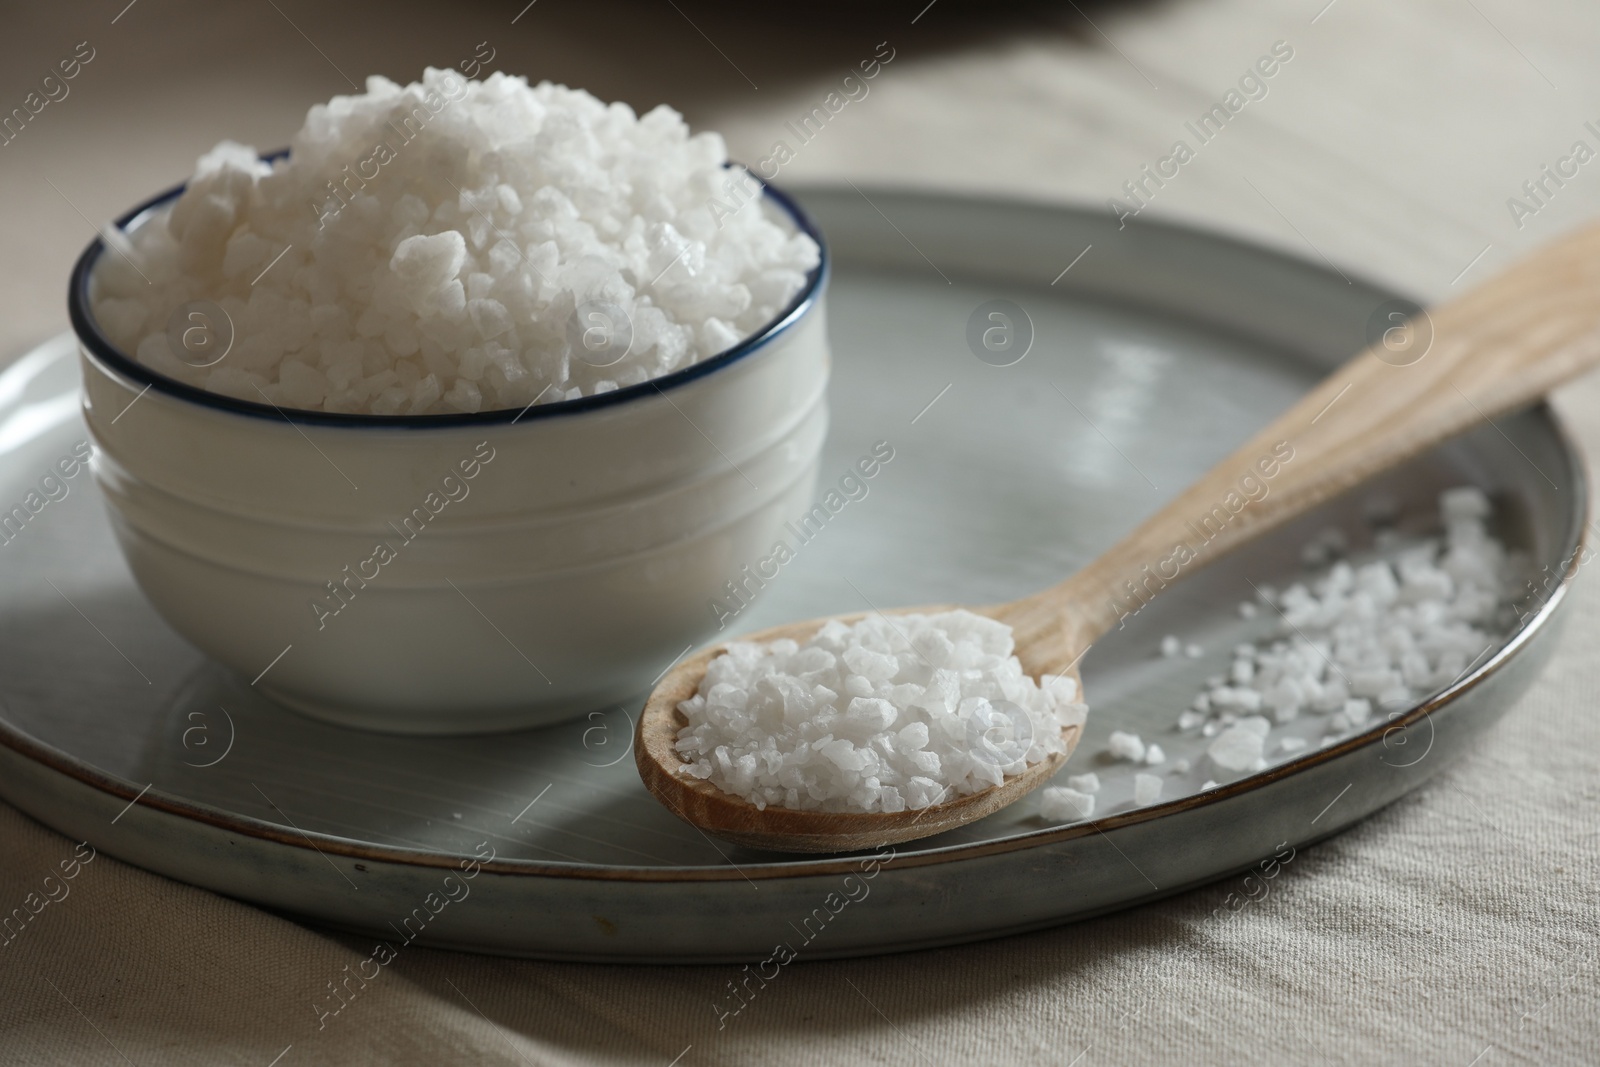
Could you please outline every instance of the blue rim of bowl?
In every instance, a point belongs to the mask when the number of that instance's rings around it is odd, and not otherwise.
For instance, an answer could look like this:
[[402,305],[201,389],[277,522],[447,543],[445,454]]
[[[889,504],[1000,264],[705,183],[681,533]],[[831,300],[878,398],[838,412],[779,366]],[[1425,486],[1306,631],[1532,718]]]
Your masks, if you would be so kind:
[[[85,352],[105,370],[145,388],[153,388],[176,398],[221,411],[299,424],[374,429],[413,429],[500,425],[597,411],[659,394],[706,376],[756,353],[798,323],[822,297],[830,271],[831,256],[819,227],[791,196],[747,170],[750,177],[761,185],[762,194],[787,215],[798,231],[812,238],[819,247],[819,263],[807,273],[805,283],[787,306],[765,326],[729,349],[670,374],[601,394],[519,408],[499,408],[487,411],[429,415],[382,415],[326,412],[278,406],[239,399],[189,385],[157,372],[120,351],[102,332],[89,307],[89,289],[95,266],[106,249],[104,237],[96,237],[79,257],[69,280],[68,309],[71,326]],[[122,231],[178,198],[188,186],[184,182],[149,199],[112,221]],[[289,156],[288,148],[260,157],[270,164]]]

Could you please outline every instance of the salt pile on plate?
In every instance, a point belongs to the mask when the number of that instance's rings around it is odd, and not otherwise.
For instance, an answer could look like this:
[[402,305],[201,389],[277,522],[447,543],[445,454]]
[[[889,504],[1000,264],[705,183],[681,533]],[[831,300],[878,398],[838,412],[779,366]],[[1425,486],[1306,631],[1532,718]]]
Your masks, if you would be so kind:
[[690,724],[679,732],[675,747],[686,762],[681,772],[707,781],[758,806],[842,812],[890,813],[921,808],[985,789],[1064,749],[1062,727],[1085,722],[1086,711],[1071,677],[1046,675],[1037,683],[1022,672],[1008,625],[960,610],[931,615],[871,616],[851,625],[830,619],[809,641],[735,642],[712,661],[696,695],[678,706]]
[[[1414,706],[1430,694],[1453,683],[1501,641],[1515,618],[1513,607],[1525,563],[1489,534],[1490,499],[1475,487],[1459,487],[1440,494],[1443,536],[1406,542],[1392,529],[1378,533],[1376,558],[1325,565],[1313,580],[1294,584],[1280,594],[1262,587],[1268,615],[1278,615],[1278,638],[1236,646],[1228,674],[1216,677],[1178,718],[1173,747],[1184,746],[1204,759],[1203,769],[1226,782],[1293,758],[1319,739],[1325,747]],[[1099,779],[1087,775],[1068,778],[1069,787],[1042,790],[1039,814],[1050,822],[1072,822],[1092,816]],[[1128,731],[1111,732],[1102,759],[1137,764],[1160,763],[1149,755],[1160,747]],[[1132,792],[1134,808],[1158,802],[1165,783],[1155,774],[1139,773],[1107,780]],[[1314,565],[1347,548],[1346,538],[1324,530],[1307,547],[1304,559]],[[1176,656],[1182,643],[1172,635],[1162,640],[1156,651],[1163,660]],[[1187,775],[1192,766],[1186,757],[1172,764],[1173,774]],[[1208,777],[1200,792],[1218,784]]]
[[[1326,714],[1327,742],[1363,729],[1375,714],[1405,711],[1431,693],[1451,684],[1491,648],[1510,621],[1518,565],[1486,528],[1492,505],[1483,491],[1471,486],[1446,490],[1439,499],[1445,535],[1393,550],[1360,565],[1342,559],[1310,584],[1298,583],[1266,599],[1280,612],[1283,637],[1269,643],[1239,645],[1228,676],[1211,685],[1179,719],[1179,727],[1212,739],[1206,749],[1215,766],[1229,772],[1249,772],[1265,767],[1269,730],[1306,714]],[[1296,739],[1277,748],[1286,756],[1297,750]]]
[[[201,159],[187,190],[173,207],[119,242],[125,255],[105,255],[98,269],[93,311],[113,343],[161,373],[212,391],[286,407],[384,415],[470,412],[576,398],[644,382],[710,357],[764,327],[791,301],[820,257],[816,244],[755,202],[729,214],[725,144],[717,133],[690,134],[680,115],[663,105],[642,116],[578,90],[496,73],[481,83],[430,68],[420,83],[404,87],[379,76],[367,79],[367,92],[312,107],[287,159],[267,166],[252,149],[225,141]],[[175,357],[167,336],[169,316],[199,298],[217,303],[232,321],[235,343],[220,363],[201,369]]]

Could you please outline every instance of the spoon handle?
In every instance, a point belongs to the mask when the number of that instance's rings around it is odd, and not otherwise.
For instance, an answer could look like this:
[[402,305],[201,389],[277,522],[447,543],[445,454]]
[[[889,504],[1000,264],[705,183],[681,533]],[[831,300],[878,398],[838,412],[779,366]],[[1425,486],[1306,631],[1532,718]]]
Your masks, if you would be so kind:
[[1063,665],[1172,582],[1367,479],[1493,417],[1521,408],[1600,362],[1600,225],[1592,225],[1541,250],[1485,284],[1409,323],[1399,318],[1379,343],[1361,352],[1093,563],[1055,587],[1009,606],[1005,614],[1034,663]]

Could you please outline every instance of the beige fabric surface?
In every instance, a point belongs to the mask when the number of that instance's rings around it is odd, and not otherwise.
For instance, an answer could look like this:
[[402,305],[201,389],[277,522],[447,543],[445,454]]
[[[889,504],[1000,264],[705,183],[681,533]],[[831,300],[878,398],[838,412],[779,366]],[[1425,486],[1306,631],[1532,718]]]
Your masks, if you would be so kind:
[[[1149,212],[1231,231],[1441,298],[1600,210],[1600,161],[1586,165],[1519,228],[1505,201],[1600,122],[1600,12],[1587,0],[1227,0],[992,7],[946,0],[854,6],[631,3],[318,4],[307,0],[90,0],[86,3],[7,5],[0,35],[0,110],[7,111],[81,40],[96,51],[70,92],[0,151],[0,340],[11,355],[64,328],[65,273],[97,221],[181,177],[199,153],[224,136],[268,146],[284,143],[306,107],[374,71],[407,80],[424,65],[453,66],[488,40],[499,68],[567,81],[645,106],[665,99],[699,125],[725,129],[737,157],[761,158],[786,119],[810,109],[849,67],[888,41],[896,56],[866,99],[852,104],[784,170],[785,180],[840,178],[1103,202],[1280,39],[1295,50],[1269,89],[1160,192]],[[1282,1063],[1475,1065],[1600,1062],[1600,720],[1593,697],[1600,678],[1600,585],[1582,575],[1555,660],[1480,752],[1351,832],[1300,853],[1262,901],[1224,923],[1203,921],[1232,888],[1224,883],[1078,926],[973,946],[862,961],[798,964],[720,1032],[711,1006],[734,969],[552,965],[412,949],[320,1032],[311,1003],[326,981],[368,948],[97,856],[0,957],[0,1064],[937,1064]],[[0,909],[9,911],[73,853],[73,843],[0,806]],[[1600,381],[1586,381],[1558,399],[1592,457],[1600,446]]]

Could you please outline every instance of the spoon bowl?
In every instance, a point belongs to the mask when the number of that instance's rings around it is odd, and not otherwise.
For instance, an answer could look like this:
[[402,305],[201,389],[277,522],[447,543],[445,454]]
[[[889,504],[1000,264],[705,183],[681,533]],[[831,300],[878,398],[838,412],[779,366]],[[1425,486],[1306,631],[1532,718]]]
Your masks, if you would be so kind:
[[[792,852],[821,853],[851,851],[922,838],[964,825],[1000,810],[1048,780],[1065,764],[1083,734],[1080,724],[1062,727],[1064,751],[1050,755],[996,786],[919,809],[886,814],[795,810],[772,806],[761,808],[706,781],[681,773],[685,764],[673,746],[680,731],[689,725],[678,704],[693,697],[712,659],[726,650],[726,643],[707,647],[676,665],[652,692],[639,721],[634,759],[646,787],[666,806],[710,835],[752,848]],[[764,643],[786,638],[804,643],[828,620],[816,619],[777,626],[740,637],[738,641]],[[1004,622],[1012,604],[972,611]],[[948,606],[904,609],[890,614],[948,611]],[[855,623],[872,611],[833,617],[844,623]],[[1082,682],[1076,667],[1050,672],[1071,675],[1082,693]],[[1026,672],[1035,675],[1048,671],[1030,666],[1029,658],[1021,657]]]

